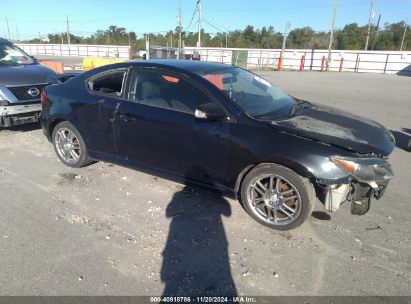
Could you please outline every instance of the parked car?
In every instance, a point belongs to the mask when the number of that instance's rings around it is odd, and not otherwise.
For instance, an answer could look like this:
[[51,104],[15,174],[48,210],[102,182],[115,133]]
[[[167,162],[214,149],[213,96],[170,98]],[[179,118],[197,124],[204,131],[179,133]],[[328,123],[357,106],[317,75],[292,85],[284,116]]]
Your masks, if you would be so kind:
[[39,64],[36,59],[27,54],[22,50],[5,39],[0,38],[0,127],[8,127],[38,121],[39,115],[41,110],[40,97],[40,93],[44,86],[48,84],[57,82],[57,74],[52,70]]
[[61,161],[69,167],[83,167],[95,160],[104,160],[135,168],[179,181],[209,187],[239,199],[250,216],[260,223],[272,228],[285,230],[297,227],[311,215],[317,196],[324,194],[323,202],[327,211],[336,211],[344,201],[350,202],[352,214],[365,214],[369,209],[371,198],[381,198],[393,173],[387,159],[394,147],[392,134],[378,123],[334,108],[297,99],[287,95],[259,76],[238,67],[209,62],[164,60],[122,63],[98,68],[71,79],[63,84],[47,86],[42,95],[43,110],[40,118],[44,133],[52,144]]

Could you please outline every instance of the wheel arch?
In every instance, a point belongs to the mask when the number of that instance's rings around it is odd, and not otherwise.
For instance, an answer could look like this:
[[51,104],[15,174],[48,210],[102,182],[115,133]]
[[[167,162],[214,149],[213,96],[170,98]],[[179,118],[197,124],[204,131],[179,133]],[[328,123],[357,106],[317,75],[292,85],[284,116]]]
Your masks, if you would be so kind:
[[52,135],[55,128],[58,124],[62,122],[67,121],[67,119],[61,118],[56,118],[54,119],[50,122],[48,130],[48,134],[47,134],[50,139],[52,139]]
[[[50,118],[50,122],[48,126],[48,135],[50,139],[52,139],[52,135],[55,128],[59,123],[67,121],[68,122],[77,128],[75,123],[72,122],[70,118],[63,115],[60,115]],[[80,130],[78,130],[80,133],[81,134]]]
[[314,175],[310,172],[310,170],[303,165],[295,161],[282,157],[273,157],[275,158],[270,158],[264,161],[255,162],[244,167],[240,172],[237,178],[235,185],[234,193],[237,199],[239,197],[239,193],[241,189],[242,184],[245,177],[251,170],[260,165],[271,164],[276,164],[281,165],[293,171],[299,175],[303,177],[308,178],[312,183],[316,179]]

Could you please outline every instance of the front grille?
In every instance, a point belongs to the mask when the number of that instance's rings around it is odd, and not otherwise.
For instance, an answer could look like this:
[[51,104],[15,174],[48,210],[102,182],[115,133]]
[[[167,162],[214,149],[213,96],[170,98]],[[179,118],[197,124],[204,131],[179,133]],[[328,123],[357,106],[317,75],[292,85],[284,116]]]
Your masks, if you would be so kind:
[[18,86],[8,87],[8,88],[16,97],[19,101],[23,101],[38,100],[40,99],[40,93],[37,96],[36,95],[34,96],[30,94],[29,93],[30,90],[36,88],[39,92],[43,89],[45,85],[41,84],[42,85],[34,85]]

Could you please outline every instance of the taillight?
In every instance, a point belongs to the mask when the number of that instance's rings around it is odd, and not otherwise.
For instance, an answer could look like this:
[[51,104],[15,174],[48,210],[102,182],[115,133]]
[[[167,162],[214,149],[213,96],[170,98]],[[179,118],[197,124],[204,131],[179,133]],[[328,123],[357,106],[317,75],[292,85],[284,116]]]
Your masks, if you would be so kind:
[[44,88],[41,90],[41,93],[40,98],[42,106],[45,104],[47,96],[47,94]]

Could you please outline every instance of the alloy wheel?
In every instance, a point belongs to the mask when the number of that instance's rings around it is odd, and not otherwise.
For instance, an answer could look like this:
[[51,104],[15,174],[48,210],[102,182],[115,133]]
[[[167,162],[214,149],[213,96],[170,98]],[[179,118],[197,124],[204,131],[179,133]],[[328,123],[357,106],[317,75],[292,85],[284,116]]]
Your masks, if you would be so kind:
[[295,221],[298,217],[301,211],[301,197],[296,187],[286,179],[280,176],[273,174],[267,174],[265,175],[256,177],[250,184],[247,190],[247,200],[252,212],[259,218],[270,225],[286,225]]
[[74,164],[78,162],[80,158],[81,154],[80,142],[76,135],[70,130],[66,128],[60,128],[57,132],[55,138],[55,146],[58,153],[61,158],[66,162],[70,164]]

